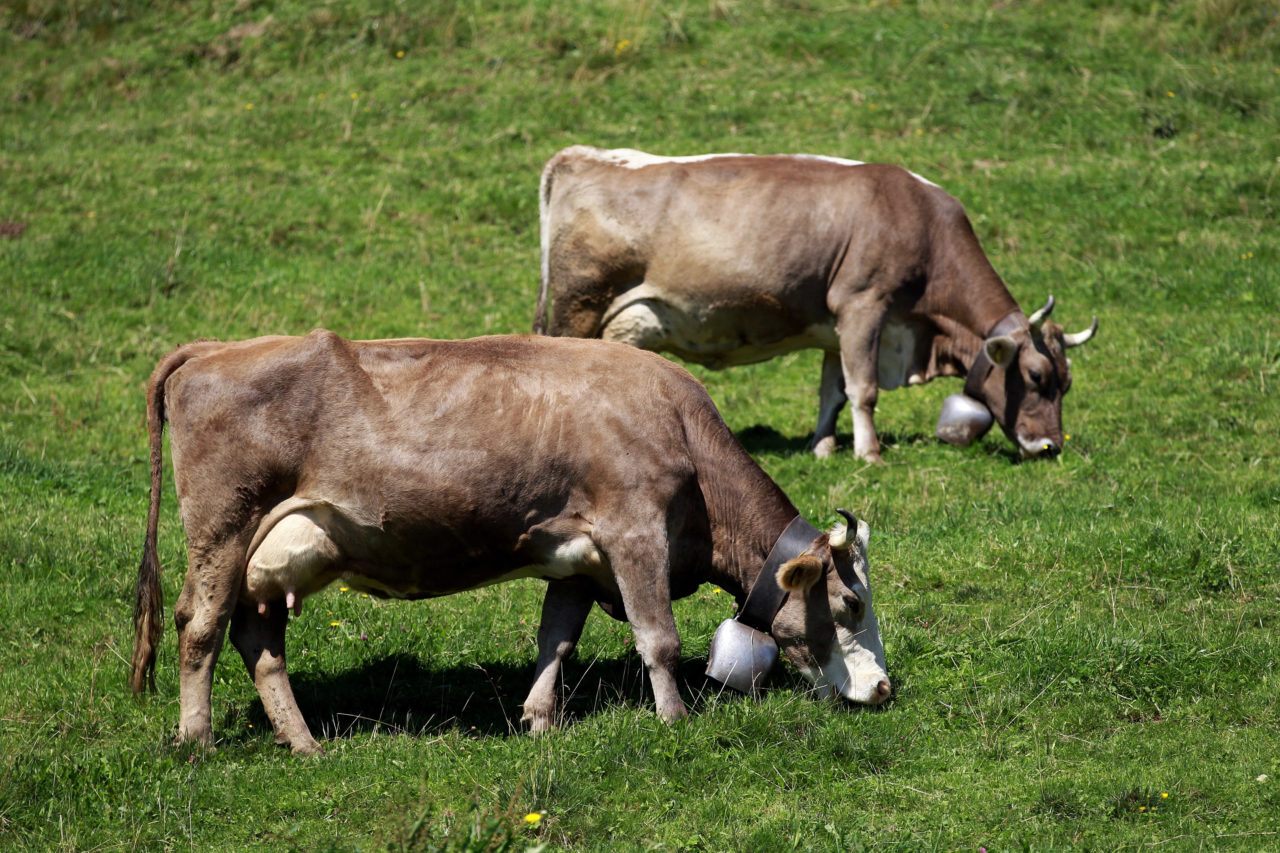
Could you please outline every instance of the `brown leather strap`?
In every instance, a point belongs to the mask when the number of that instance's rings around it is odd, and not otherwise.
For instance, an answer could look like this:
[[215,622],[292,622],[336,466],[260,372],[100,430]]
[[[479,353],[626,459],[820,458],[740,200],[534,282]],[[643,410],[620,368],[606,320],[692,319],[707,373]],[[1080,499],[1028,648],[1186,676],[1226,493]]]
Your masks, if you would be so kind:
[[740,622],[764,633],[770,632],[773,620],[788,595],[777,583],[777,571],[786,562],[804,553],[822,533],[800,516],[796,516],[777,539],[736,618]]
[[983,401],[981,389],[994,366],[986,352],[986,341],[994,337],[1009,334],[1028,324],[1026,316],[1018,309],[1008,314],[995,324],[984,338],[977,355],[967,373],[963,393],[974,400]]

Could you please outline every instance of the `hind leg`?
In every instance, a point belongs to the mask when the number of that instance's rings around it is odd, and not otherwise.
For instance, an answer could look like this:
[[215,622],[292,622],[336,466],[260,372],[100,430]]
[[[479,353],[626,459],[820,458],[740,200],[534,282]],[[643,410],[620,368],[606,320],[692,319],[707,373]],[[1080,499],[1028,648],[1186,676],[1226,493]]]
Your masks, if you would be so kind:
[[175,606],[175,623],[177,628],[180,690],[180,720],[177,743],[194,742],[207,746],[212,744],[211,711],[211,689],[214,670],[222,647],[228,622],[242,581],[244,548],[248,544],[237,537],[216,545],[193,543],[189,549],[189,565],[182,591]]
[[810,448],[814,454],[820,458],[827,458],[835,452],[836,444],[836,429],[839,415],[847,400],[844,388],[844,373],[839,351],[828,351],[824,355],[819,393],[819,412],[817,424]]
[[579,639],[594,600],[582,582],[570,579],[562,581],[549,581],[545,597],[538,632],[539,652],[534,683],[524,704],[523,722],[528,722],[532,733],[547,731],[556,726],[557,704],[556,688],[563,662],[573,651]]
[[288,680],[285,655],[285,636],[288,614],[286,607],[277,606],[266,608],[265,615],[252,605],[240,604],[235,610],[231,623],[230,637],[251,675],[276,734],[276,742],[290,747],[294,754],[309,754],[322,752],[321,747],[313,738],[296,702]]

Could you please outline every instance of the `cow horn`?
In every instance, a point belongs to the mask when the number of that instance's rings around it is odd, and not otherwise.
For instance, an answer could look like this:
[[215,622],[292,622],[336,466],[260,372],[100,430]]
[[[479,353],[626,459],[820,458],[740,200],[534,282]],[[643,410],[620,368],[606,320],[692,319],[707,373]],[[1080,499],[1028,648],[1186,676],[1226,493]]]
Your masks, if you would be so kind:
[[837,508],[837,513],[842,516],[845,521],[844,525],[837,525],[831,532],[829,536],[829,544],[831,548],[838,550],[844,550],[850,547],[850,529],[856,536],[857,526],[857,520],[849,511]]
[[1095,315],[1090,328],[1079,333],[1069,334],[1065,334],[1063,338],[1064,348],[1069,348],[1082,345],[1087,342],[1096,334],[1098,327],[1098,321]]
[[1032,314],[1028,319],[1029,324],[1032,329],[1038,331],[1043,322],[1049,317],[1052,312],[1055,305],[1054,297],[1050,294],[1044,306]]

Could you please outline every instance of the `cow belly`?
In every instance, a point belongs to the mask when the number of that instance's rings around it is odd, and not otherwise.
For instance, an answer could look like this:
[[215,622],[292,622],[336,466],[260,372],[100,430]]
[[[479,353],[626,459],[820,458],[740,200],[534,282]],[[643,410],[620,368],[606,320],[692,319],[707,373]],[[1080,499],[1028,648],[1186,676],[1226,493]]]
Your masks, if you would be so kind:
[[292,511],[278,520],[251,555],[248,563],[243,600],[259,606],[284,599],[288,608],[298,610],[303,599],[319,591],[340,576],[354,589],[383,598],[408,599],[439,596],[521,578],[562,579],[577,575],[590,575],[607,588],[612,586],[603,554],[588,533],[553,538],[545,547],[529,554],[537,562],[514,570],[491,575],[463,573],[459,576],[407,566],[375,559],[351,559],[339,545],[351,521],[328,504]]
[[915,358],[917,339],[914,329],[907,325],[891,321],[883,327],[881,333],[877,366],[877,381],[881,389],[889,390],[908,385],[919,385],[926,381]]
[[[650,351],[671,353],[685,360],[714,369],[757,363],[803,349],[834,349],[837,345],[833,323],[817,323],[798,329],[762,326],[761,312],[726,309],[692,313],[673,306],[642,285],[619,297],[606,312],[601,336],[604,340],[623,343]],[[764,316],[765,320],[777,320],[776,316]]]
[[590,575],[600,583],[609,577],[603,570],[605,566],[604,557],[590,536],[582,534],[576,537],[560,542],[542,562],[524,567],[498,576],[481,584],[488,585],[526,578],[536,578],[548,580],[560,580],[579,575]]

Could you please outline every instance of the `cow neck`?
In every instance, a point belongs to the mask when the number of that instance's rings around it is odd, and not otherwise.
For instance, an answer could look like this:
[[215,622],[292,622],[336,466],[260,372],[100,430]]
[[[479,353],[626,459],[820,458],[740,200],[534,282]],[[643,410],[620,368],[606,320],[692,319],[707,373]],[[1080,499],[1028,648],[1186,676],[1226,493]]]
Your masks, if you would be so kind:
[[977,353],[968,369],[964,389],[964,394],[976,400],[982,401],[981,389],[994,366],[987,354],[985,343],[991,338],[1010,334],[1028,325],[1027,319],[1020,309],[1015,309],[992,326],[982,338]]
[[777,574],[782,565],[804,553],[822,533],[797,514],[775,542],[768,556],[746,595],[746,600],[740,608],[736,620],[764,633],[770,632],[774,618],[789,594],[778,585]]

